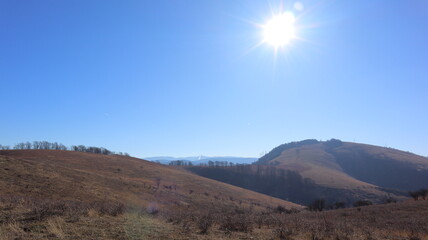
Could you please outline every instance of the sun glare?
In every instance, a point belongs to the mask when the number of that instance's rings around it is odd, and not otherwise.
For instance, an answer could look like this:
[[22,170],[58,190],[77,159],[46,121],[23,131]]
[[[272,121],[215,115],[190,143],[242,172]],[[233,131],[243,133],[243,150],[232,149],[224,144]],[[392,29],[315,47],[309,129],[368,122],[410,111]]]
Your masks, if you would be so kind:
[[277,48],[282,47],[290,42],[295,36],[295,28],[294,26],[295,18],[292,12],[286,12],[275,16],[263,26],[264,30],[264,42],[269,44]]

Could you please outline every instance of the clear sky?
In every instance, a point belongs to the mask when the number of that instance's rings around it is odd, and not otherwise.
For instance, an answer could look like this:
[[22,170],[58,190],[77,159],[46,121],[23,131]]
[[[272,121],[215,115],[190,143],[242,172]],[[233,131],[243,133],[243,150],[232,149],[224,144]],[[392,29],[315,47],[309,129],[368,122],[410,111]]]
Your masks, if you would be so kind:
[[[0,5],[0,144],[9,145],[23,141],[45,140],[61,142],[66,145],[78,144],[102,146],[115,151],[124,151],[139,157],[162,155],[184,156],[189,155],[224,155],[256,157],[282,143],[310,138],[325,140],[332,138],[392,147],[428,156],[428,0],[329,1],[301,0],[303,11],[292,8],[296,1],[224,0],[154,0],[150,1],[68,0],[1,0]],[[280,7],[285,11],[292,11],[296,17],[296,39],[277,51],[268,44],[259,44],[263,39],[262,29],[256,24],[265,24]]]

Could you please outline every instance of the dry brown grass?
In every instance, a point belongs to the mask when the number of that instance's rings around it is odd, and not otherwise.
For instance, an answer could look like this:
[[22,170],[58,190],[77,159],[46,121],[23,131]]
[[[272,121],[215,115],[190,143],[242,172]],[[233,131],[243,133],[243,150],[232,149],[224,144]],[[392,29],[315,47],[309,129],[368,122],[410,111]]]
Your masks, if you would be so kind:
[[294,148],[285,150],[280,156],[271,161],[276,161],[280,163],[279,167],[281,167],[297,171],[304,177],[313,179],[318,184],[329,187],[349,189],[362,188],[374,188],[373,185],[360,181],[346,174],[335,160],[334,156],[326,152],[321,143],[299,147],[298,149]]
[[257,203],[262,207],[282,205],[288,207],[300,207],[295,204],[216,181],[197,176],[186,171],[130,157],[114,155],[100,155],[88,153],[48,150],[12,150],[8,151],[2,150],[0,154],[0,191],[5,195],[24,195],[42,199],[77,200],[85,202],[119,202],[124,204],[145,207],[152,203],[156,204],[160,210],[173,206],[189,205],[196,208],[214,201],[221,201],[233,206],[239,201],[247,205]]
[[[278,211],[273,208],[263,210],[249,206],[242,207],[236,206],[232,210],[226,205],[215,203],[205,208],[195,210],[189,207],[181,206],[154,215],[147,212],[146,208],[139,209],[130,207],[120,214],[104,212],[99,203],[78,203],[66,201],[62,204],[58,201],[51,204],[41,201],[11,197],[0,199],[0,239],[251,239],[278,239],[311,240],[315,239],[332,240],[342,239],[371,240],[391,239],[398,240],[423,240],[428,238],[428,201],[412,201],[347,209],[335,210],[322,212],[294,211],[288,213]],[[44,217],[39,217],[42,208],[45,213]],[[79,211],[75,211],[74,206],[78,206]],[[106,203],[102,205],[117,206]]]
[[[335,240],[339,239],[372,240],[388,239],[401,240],[421,240],[428,239],[428,201],[411,201],[400,203],[321,212],[293,211],[278,211],[278,206],[302,208],[297,205],[199,177],[183,171],[131,158],[80,153],[65,153],[50,151],[31,153],[9,151],[7,156],[0,156],[0,239],[177,239],[288,239],[301,240],[312,239]],[[158,185],[156,178],[162,178]],[[120,174],[116,169],[121,168]]]
[[[269,163],[274,164],[278,167],[293,170],[299,172],[303,177],[313,179],[316,184],[327,187],[349,191],[353,195],[355,199],[368,198],[369,196],[373,200],[380,199],[385,196],[390,195],[397,199],[403,200],[406,198],[399,194],[396,195],[392,192],[388,192],[378,186],[386,188],[395,188],[403,190],[408,190],[413,189],[410,187],[399,187],[383,186],[384,182],[380,181],[381,177],[378,178],[369,174],[366,176],[352,174],[356,172],[371,172],[364,168],[371,168],[360,162],[368,156],[372,157],[378,160],[384,160],[388,159],[387,163],[401,163],[411,169],[416,172],[424,170],[428,170],[428,158],[405,152],[393,149],[364,144],[344,142],[342,146],[335,148],[333,152],[327,151],[323,141],[319,143],[301,146],[284,150],[280,155],[275,158],[270,160]],[[355,165],[362,169],[346,169],[338,160],[338,153],[349,157],[358,156]],[[397,176],[398,179],[412,181],[410,178],[405,179],[405,176]],[[397,165],[392,165],[384,169],[389,169]],[[395,176],[400,173],[395,172],[390,175]],[[383,176],[387,175],[385,172],[378,175]]]
[[52,234],[55,237],[59,239],[63,239],[65,238],[65,234],[63,230],[63,226],[65,225],[64,219],[60,217],[54,217],[47,220],[47,225],[46,227],[48,232]]

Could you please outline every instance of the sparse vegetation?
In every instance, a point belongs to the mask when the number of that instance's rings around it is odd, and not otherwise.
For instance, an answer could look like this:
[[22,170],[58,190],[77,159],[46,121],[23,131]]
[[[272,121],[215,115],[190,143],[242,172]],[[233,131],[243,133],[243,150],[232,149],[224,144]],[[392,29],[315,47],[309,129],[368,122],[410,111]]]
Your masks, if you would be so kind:
[[173,166],[193,166],[192,162],[191,161],[179,160],[173,160],[175,161],[171,161],[168,165]]
[[409,194],[414,200],[418,200],[420,195],[421,194],[417,191],[409,191]]
[[428,189],[421,189],[420,191],[419,189],[419,195],[423,198],[421,199],[426,200],[426,199],[428,193]]
[[0,143],[0,150],[9,150],[10,148],[10,146],[1,145]]
[[[205,179],[181,170],[170,167],[119,156],[90,154],[86,153],[40,150],[36,151],[4,151],[0,157],[0,179],[3,187],[0,199],[0,239],[187,239],[275,239],[302,240],[317,239],[330,240],[345,239],[366,240],[397,239],[401,240],[416,239],[426,239],[428,232],[425,216],[428,212],[428,201],[412,201],[335,210],[330,209],[343,207],[345,203],[341,202],[328,206],[326,201],[320,198],[313,201],[313,211],[306,211],[300,206],[221,183]],[[72,184],[80,180],[79,184]]]
[[214,223],[214,219],[212,218],[211,214],[207,214],[207,215],[200,216],[197,221],[197,226],[199,229],[201,234],[207,234],[209,229],[213,224]]
[[[130,155],[128,153],[118,152],[114,152],[102,147],[98,147],[79,145],[74,145],[70,147],[67,147],[61,143],[44,141],[35,141],[31,142],[23,142],[15,144],[13,148],[15,150],[55,150],[72,151],[92,153],[99,154],[109,155],[114,154],[128,156]],[[10,150],[11,148],[7,146],[0,145],[0,150]]]
[[319,196],[320,192],[326,189],[313,183],[310,179],[304,178],[297,172],[280,168],[273,166],[251,165],[238,165],[233,166],[227,165],[197,166],[192,166],[185,168],[201,176],[213,179],[237,186],[268,195],[301,204],[306,204],[310,202],[314,199]]
[[344,208],[346,207],[346,203],[344,202],[335,202],[332,207],[334,209],[339,209]]
[[271,151],[260,158],[259,159],[256,163],[257,164],[264,164],[274,159],[279,156],[282,152],[288,149],[294,148],[296,147],[308,145],[315,144],[319,143],[319,141],[315,139],[309,139],[307,140],[300,141],[298,142],[294,142],[283,144],[271,150]]
[[421,189],[417,191],[409,191],[409,195],[415,200],[419,200],[421,197],[424,201],[425,200],[428,194],[428,189]]
[[373,203],[371,201],[367,200],[360,200],[356,201],[353,205],[355,207],[359,207],[372,205]]
[[386,197],[385,199],[383,199],[382,203],[388,204],[389,203],[395,203],[398,201],[396,199],[390,196]]
[[325,208],[325,200],[323,199],[318,199],[314,200],[309,206],[308,204],[308,210],[313,211],[323,211]]

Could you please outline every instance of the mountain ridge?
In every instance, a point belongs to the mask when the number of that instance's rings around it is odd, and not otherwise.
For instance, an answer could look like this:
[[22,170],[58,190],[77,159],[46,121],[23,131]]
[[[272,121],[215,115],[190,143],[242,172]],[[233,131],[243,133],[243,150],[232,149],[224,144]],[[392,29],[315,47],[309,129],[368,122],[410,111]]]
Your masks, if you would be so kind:
[[352,187],[356,185],[366,186],[377,186],[385,188],[390,188],[402,190],[411,190],[423,187],[427,187],[428,181],[428,158],[412,153],[390,148],[381,147],[373,145],[340,141],[336,139],[325,141],[319,141],[312,139],[298,142],[294,142],[280,145],[259,159],[255,164],[268,165],[273,165],[287,169],[294,170],[322,185],[337,187],[341,188]]
[[193,164],[205,164],[211,161],[216,162],[214,161],[230,162],[236,164],[250,164],[258,160],[257,158],[247,157],[224,156],[204,156],[200,155],[202,156],[179,157],[164,156],[154,157],[148,157],[144,159],[155,162],[159,162],[163,164],[168,164],[173,161],[185,161],[190,162]]

